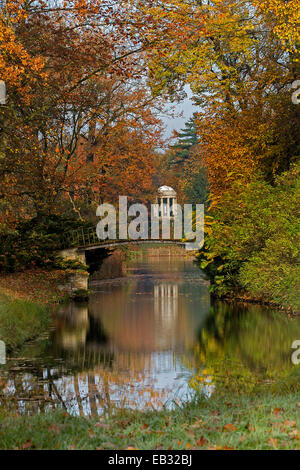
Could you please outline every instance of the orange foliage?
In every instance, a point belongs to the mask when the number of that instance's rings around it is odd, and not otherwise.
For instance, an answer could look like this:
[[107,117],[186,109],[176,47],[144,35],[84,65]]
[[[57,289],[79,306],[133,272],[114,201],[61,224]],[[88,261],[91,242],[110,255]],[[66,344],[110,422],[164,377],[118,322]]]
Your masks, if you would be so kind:
[[296,53],[299,47],[299,2],[275,0],[245,2],[240,0],[213,0],[209,2],[202,2],[183,0],[169,0],[167,7],[164,3],[144,0],[139,7],[140,18],[145,14],[149,21],[149,25],[144,25],[141,36],[145,43],[152,41],[153,45],[148,54],[151,85],[156,93],[167,93],[172,97],[188,82],[201,111],[198,118],[199,146],[193,160],[194,167],[201,166],[205,158],[212,195],[219,195],[228,189],[234,180],[242,183],[259,170],[268,180],[288,167],[298,153],[295,130],[300,128],[296,121],[300,113],[292,107],[289,86],[297,77]]
[[44,80],[48,77],[44,70],[44,63],[43,58],[38,56],[34,57],[30,54],[18,39],[14,30],[11,24],[10,18],[5,18],[0,11],[0,48],[1,52],[0,57],[0,78],[5,81],[8,89],[13,88],[19,94],[19,99],[28,105],[32,96],[33,88],[36,84],[38,80]]
[[[160,145],[160,124],[153,111],[160,108],[159,100],[154,101],[141,79],[145,69],[141,48],[124,22],[125,7],[116,8],[117,1],[85,0],[73,2],[65,0],[62,7],[39,1],[32,3],[7,0],[0,28],[0,44],[4,50],[0,57],[0,72],[7,85],[7,107],[1,110],[1,119],[4,123],[0,151],[0,172],[0,205],[4,223],[10,217],[31,217],[40,212],[53,212],[65,209],[66,201],[79,199],[88,200],[112,199],[120,193],[138,198],[151,194],[151,177],[155,168],[155,148]],[[84,149],[80,151],[79,144],[84,142]]]

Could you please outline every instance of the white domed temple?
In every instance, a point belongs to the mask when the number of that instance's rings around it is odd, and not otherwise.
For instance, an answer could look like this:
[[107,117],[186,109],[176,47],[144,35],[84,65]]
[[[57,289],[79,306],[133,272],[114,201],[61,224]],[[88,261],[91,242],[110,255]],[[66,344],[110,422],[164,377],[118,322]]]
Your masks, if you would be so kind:
[[176,208],[177,200],[177,194],[175,190],[171,187],[163,185],[158,189],[158,193],[156,199],[156,203],[158,206],[158,213],[155,214],[161,218],[167,218],[171,219],[174,218]]

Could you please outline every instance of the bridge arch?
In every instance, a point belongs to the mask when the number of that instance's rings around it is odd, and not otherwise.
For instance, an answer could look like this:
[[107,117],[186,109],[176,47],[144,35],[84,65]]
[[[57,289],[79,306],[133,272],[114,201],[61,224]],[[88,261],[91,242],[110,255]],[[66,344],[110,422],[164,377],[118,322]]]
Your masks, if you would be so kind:
[[109,256],[113,250],[123,246],[148,245],[168,246],[172,245],[184,247],[185,243],[180,240],[169,239],[133,240],[111,240],[99,241],[94,227],[90,227],[70,232],[65,235],[65,239],[64,248],[58,252],[58,255],[65,260],[76,260],[86,266],[86,270],[74,271],[69,277],[66,284],[65,289],[71,298],[81,300],[88,297],[89,277],[102,266],[103,260]]

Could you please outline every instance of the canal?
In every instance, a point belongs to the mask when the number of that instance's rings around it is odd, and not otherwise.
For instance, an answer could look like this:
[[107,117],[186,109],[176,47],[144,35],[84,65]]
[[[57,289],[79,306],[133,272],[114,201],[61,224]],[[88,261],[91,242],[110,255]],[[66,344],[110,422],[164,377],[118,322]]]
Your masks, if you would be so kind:
[[300,321],[271,308],[239,303],[212,302],[209,293],[209,284],[203,274],[190,258],[178,257],[147,257],[130,262],[126,277],[108,281],[92,281],[90,303],[72,303],[60,306],[56,309],[50,331],[43,337],[29,344],[15,357],[11,357],[0,370],[1,392],[2,400],[22,412],[47,411],[59,406],[76,415],[98,415],[123,407],[150,409],[171,408],[192,398],[195,393],[202,393],[209,398],[211,394],[218,393],[218,388],[234,381],[239,385],[250,387],[259,381],[270,387],[276,378],[289,376],[295,369],[291,361],[293,341],[300,338]]

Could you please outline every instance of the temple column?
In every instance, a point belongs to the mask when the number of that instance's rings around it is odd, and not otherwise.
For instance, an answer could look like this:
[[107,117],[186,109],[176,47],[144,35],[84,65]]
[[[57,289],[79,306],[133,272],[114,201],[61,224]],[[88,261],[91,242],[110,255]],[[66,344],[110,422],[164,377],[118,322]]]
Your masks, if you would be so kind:
[[169,219],[170,215],[170,197],[168,197],[167,200],[167,216]]

